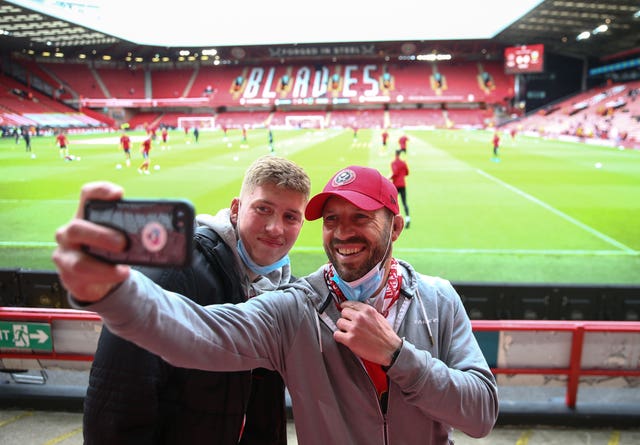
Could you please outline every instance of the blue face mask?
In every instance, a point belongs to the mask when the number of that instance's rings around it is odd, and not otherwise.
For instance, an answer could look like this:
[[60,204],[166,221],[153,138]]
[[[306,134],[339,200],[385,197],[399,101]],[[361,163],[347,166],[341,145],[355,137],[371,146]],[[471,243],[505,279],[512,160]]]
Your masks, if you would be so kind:
[[384,268],[382,268],[382,262],[380,262],[364,276],[352,282],[347,282],[341,279],[337,273],[334,273],[332,279],[340,289],[347,300],[364,302],[369,298],[373,296],[373,294],[380,286],[382,282],[384,274]]
[[385,271],[382,265],[390,249],[393,231],[390,231],[388,242],[382,260],[364,276],[352,282],[346,282],[338,275],[337,270],[332,279],[338,286],[347,300],[354,301],[358,301],[363,302],[372,297],[374,292],[379,288],[382,282]]
[[237,250],[240,257],[247,267],[252,271],[258,275],[267,275],[272,272],[285,266],[286,265],[290,264],[290,260],[287,254],[276,262],[266,266],[261,266],[254,262],[250,257],[243,244],[240,238],[237,243]]

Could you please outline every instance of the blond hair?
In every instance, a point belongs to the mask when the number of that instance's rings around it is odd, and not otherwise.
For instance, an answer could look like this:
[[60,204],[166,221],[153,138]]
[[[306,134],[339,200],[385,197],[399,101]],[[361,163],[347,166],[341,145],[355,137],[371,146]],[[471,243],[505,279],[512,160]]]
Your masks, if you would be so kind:
[[250,165],[246,171],[240,192],[240,197],[246,192],[252,191],[255,187],[270,183],[280,188],[297,192],[304,194],[305,200],[309,199],[311,186],[310,179],[306,172],[298,165],[292,161],[281,157],[270,155],[266,155],[257,159]]

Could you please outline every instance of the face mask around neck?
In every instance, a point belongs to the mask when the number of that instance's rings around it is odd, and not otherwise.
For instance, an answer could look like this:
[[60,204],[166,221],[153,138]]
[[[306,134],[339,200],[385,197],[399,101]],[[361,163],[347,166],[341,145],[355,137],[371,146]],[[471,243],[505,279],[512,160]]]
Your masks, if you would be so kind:
[[379,288],[382,282],[385,270],[382,265],[390,249],[393,231],[390,231],[389,237],[383,258],[380,262],[375,265],[369,272],[359,279],[349,282],[344,281],[338,274],[336,269],[332,279],[338,286],[347,300],[364,302],[369,298],[373,296],[374,292]]
[[281,259],[269,265],[261,266],[254,262],[249,255],[244,246],[241,240],[242,239],[238,239],[237,246],[237,250],[240,257],[246,266],[253,272],[258,275],[264,276],[291,263],[288,255],[283,256]]
[[337,273],[334,273],[332,279],[340,289],[347,300],[365,302],[368,298],[372,297],[374,292],[379,288],[383,278],[384,273],[384,269],[382,266],[382,262],[380,262],[364,276],[352,282],[345,282]]

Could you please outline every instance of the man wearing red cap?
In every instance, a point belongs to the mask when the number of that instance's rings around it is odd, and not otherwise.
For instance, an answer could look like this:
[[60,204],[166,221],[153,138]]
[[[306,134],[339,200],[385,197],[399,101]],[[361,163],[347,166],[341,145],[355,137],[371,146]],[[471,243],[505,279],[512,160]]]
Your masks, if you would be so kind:
[[[64,285],[72,294],[70,301],[75,307],[97,311],[111,330],[179,366],[218,371],[242,370],[262,367],[280,372],[291,396],[299,444],[449,444],[454,427],[473,437],[488,436],[498,415],[497,384],[476,341],[460,297],[447,280],[420,274],[409,264],[392,256],[392,246],[404,228],[394,185],[373,168],[351,166],[338,171],[319,194],[310,200],[304,213],[308,220],[323,218],[323,245],[330,262],[301,280],[241,305],[201,307],[162,289],[128,266],[100,263],[84,255],[80,245],[110,246],[116,252],[126,244],[115,231],[75,220],[57,231],[58,246],[53,256]],[[109,192],[96,190],[84,197],[109,199]]]

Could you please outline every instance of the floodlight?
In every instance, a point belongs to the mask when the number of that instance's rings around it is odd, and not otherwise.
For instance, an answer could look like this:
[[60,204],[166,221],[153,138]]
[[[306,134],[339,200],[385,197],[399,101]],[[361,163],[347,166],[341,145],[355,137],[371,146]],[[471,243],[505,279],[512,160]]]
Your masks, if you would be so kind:
[[590,38],[591,34],[589,31],[585,31],[581,33],[580,33],[576,38],[577,41],[588,39]]
[[596,34],[602,33],[607,31],[608,30],[608,26],[606,24],[602,24],[594,29],[592,33],[595,35]]

